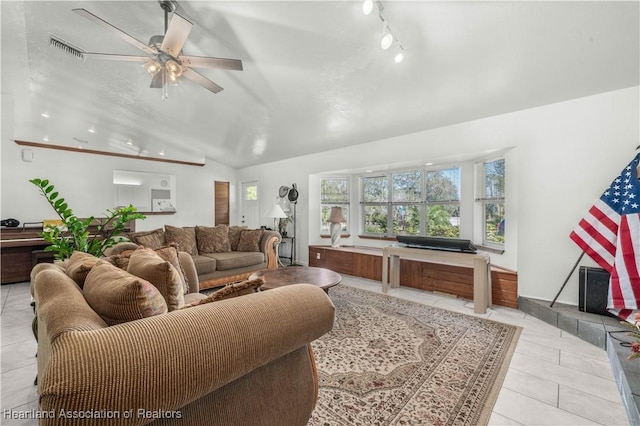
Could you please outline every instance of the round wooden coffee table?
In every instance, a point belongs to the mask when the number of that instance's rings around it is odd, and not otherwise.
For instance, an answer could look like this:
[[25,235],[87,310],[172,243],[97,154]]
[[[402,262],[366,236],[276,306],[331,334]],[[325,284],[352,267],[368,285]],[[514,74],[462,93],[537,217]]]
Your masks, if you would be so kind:
[[306,283],[315,285],[328,292],[328,289],[340,283],[341,281],[341,276],[335,272],[324,268],[299,266],[291,266],[289,267],[283,267],[258,271],[252,274],[248,279],[264,278],[265,282],[261,288],[265,290],[272,289],[298,283]]

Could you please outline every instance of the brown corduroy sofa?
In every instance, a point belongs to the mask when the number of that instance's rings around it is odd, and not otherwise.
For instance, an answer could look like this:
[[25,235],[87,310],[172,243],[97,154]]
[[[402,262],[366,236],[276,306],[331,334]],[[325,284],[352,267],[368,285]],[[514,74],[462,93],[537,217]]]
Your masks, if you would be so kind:
[[262,425],[306,425],[317,399],[318,381],[310,343],[333,328],[334,306],[323,290],[308,284],[298,284],[192,307],[110,326],[88,305],[81,288],[58,267],[40,267],[32,277],[32,291],[36,302],[38,329],[38,382],[40,425]]

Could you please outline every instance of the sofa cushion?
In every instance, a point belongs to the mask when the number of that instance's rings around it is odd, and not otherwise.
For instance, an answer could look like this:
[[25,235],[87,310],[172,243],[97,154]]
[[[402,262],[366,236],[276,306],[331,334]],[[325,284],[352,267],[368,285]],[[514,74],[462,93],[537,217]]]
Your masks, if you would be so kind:
[[161,228],[160,228],[149,231],[144,231],[132,233],[128,236],[132,241],[137,244],[148,248],[155,249],[159,248],[165,245],[165,234]]
[[163,297],[155,286],[149,282],[120,269],[103,260],[99,260],[89,273],[85,281],[83,293],[87,302],[96,313],[109,325],[114,325],[162,314],[167,313],[167,306]]
[[140,248],[131,254],[127,271],[132,274],[150,282],[156,287],[165,299],[169,312],[177,309],[184,305],[184,288],[183,283],[176,268],[168,262],[163,259],[153,250],[146,248]]
[[228,233],[228,237],[230,245],[230,247],[232,251],[236,251],[240,240],[241,231],[247,229],[247,226],[237,226],[233,225],[235,226],[229,226]]
[[199,254],[210,253],[218,253],[231,251],[228,235],[228,227],[225,225],[219,225],[215,227],[197,226],[195,227],[197,246]]
[[170,263],[178,272],[183,285],[183,291],[186,295],[189,291],[189,282],[186,274],[179,260],[178,249],[176,245],[170,244],[172,245],[165,246],[155,250],[156,253],[164,260]]
[[260,243],[262,235],[264,231],[261,229],[254,230],[242,230],[241,233],[239,242],[237,247],[237,251],[242,252],[260,252]]
[[263,252],[245,252],[235,251],[237,252],[215,253],[209,253],[202,256],[205,257],[215,259],[217,271],[223,271],[228,270],[261,264],[265,261]]
[[207,296],[207,297],[184,306],[184,308],[210,303],[253,293],[260,291],[260,287],[264,284],[264,279],[262,277],[252,280],[248,280],[236,283],[229,284]]
[[87,276],[99,259],[92,255],[84,252],[74,251],[70,257],[66,265],[66,274],[77,283],[80,288],[83,288]]
[[127,270],[130,256],[130,253],[126,254],[124,254],[112,255],[104,258],[104,260],[121,269],[126,270]]
[[179,251],[184,251],[192,255],[197,255],[198,253],[196,241],[195,227],[176,227],[168,225],[165,225],[165,238],[167,243],[177,243]]
[[215,258],[211,257],[213,255],[197,255],[192,257],[198,276],[211,273],[216,271],[217,266],[217,262]]

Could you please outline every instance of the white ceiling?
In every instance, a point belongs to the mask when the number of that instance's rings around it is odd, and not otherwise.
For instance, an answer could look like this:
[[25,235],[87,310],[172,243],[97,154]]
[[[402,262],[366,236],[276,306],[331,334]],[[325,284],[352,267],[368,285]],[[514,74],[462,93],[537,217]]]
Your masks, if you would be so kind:
[[50,33],[87,51],[136,55],[142,52],[70,10],[81,6],[146,44],[150,36],[163,33],[164,17],[157,1],[75,2],[2,1],[1,37],[2,95],[14,99],[14,138],[41,143],[46,135],[50,144],[158,157],[161,150],[170,159],[200,162],[208,158],[236,168],[314,153],[632,86],[640,85],[640,2],[577,2],[384,1],[384,17],[405,47],[406,60],[395,65],[392,52],[379,48],[382,24],[376,13],[363,15],[360,1],[180,1],[179,13],[195,24],[183,50],[186,55],[235,58],[243,60],[244,71],[198,70],[225,89],[216,95],[189,81],[170,90],[169,100],[161,101],[160,90],[149,88],[150,78],[138,63],[89,60],[82,62],[48,45]]

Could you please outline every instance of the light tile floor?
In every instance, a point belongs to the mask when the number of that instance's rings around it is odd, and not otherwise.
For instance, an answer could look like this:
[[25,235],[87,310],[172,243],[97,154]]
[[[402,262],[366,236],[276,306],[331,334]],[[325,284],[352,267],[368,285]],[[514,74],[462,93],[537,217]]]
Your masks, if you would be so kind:
[[[409,288],[389,289],[389,295],[429,305],[516,325],[523,329],[489,423],[496,425],[627,425],[628,421],[605,352],[594,346],[518,310],[495,306],[482,315],[475,315],[470,301]],[[0,289],[1,301],[1,396],[0,425],[36,425],[36,421],[7,418],[7,410],[22,412],[37,408],[37,392],[33,382],[36,372],[36,345],[31,330],[32,313],[28,283],[2,285]],[[380,282],[343,275],[342,284],[381,293]]]

